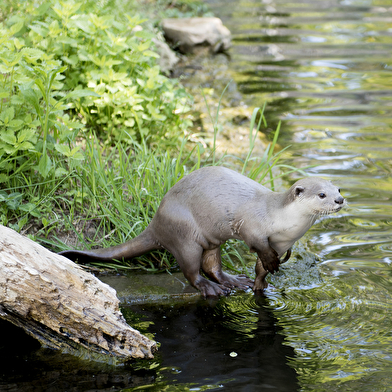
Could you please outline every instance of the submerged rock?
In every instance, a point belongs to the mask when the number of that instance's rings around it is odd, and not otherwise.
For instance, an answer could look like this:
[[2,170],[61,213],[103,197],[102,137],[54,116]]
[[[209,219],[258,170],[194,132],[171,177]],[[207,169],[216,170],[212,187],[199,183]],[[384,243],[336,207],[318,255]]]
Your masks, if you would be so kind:
[[231,44],[231,35],[229,30],[224,26],[219,18],[210,17],[208,18],[184,18],[182,19],[170,18],[162,20],[162,26],[166,39],[169,41],[183,53],[191,53],[201,47],[208,47],[215,53],[227,50]]

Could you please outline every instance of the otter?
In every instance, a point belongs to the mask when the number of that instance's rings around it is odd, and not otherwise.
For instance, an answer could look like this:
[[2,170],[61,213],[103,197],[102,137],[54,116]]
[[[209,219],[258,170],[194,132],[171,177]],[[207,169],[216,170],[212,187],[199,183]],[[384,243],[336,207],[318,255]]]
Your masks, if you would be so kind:
[[[104,261],[131,259],[156,249],[165,249],[172,253],[187,280],[206,297],[215,297],[228,294],[235,287],[245,290],[252,287],[255,292],[264,290],[269,284],[264,280],[268,272],[273,273],[279,270],[279,265],[289,259],[292,245],[305,234],[319,216],[337,212],[345,205],[345,200],[340,194],[340,190],[329,181],[316,177],[304,178],[296,182],[286,192],[274,192],[250,178],[224,167],[213,166],[199,169],[186,176],[173,186],[163,198],[156,213],[147,228],[138,236],[122,244],[104,249],[80,251],[76,250],[66,250],[59,253],[72,260],[87,261],[99,260]],[[243,240],[252,252],[257,253],[255,282],[245,275],[231,275],[222,271],[220,245],[229,239]],[[200,274],[201,269],[210,280]]]

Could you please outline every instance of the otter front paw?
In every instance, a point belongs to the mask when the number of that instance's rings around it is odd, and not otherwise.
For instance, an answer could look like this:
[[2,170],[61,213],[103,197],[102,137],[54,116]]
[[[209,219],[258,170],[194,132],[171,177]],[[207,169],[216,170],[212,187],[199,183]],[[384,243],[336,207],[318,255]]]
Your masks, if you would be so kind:
[[279,271],[280,260],[277,253],[274,249],[270,248],[269,247],[269,251],[259,254],[258,255],[260,259],[265,270],[273,274],[274,273],[278,271]]
[[237,275],[231,275],[223,272],[217,276],[219,284],[226,286],[224,287],[233,288],[237,288],[241,290],[246,290],[251,287],[253,286],[254,281],[247,276],[243,274]]

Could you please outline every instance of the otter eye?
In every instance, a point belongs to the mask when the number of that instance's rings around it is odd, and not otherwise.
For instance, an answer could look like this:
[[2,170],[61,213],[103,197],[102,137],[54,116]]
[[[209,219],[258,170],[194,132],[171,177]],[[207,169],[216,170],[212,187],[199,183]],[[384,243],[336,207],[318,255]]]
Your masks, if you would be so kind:
[[341,191],[340,187],[338,190],[339,194]]
[[326,194],[324,193],[319,193],[318,196],[322,199],[324,199],[326,196]]

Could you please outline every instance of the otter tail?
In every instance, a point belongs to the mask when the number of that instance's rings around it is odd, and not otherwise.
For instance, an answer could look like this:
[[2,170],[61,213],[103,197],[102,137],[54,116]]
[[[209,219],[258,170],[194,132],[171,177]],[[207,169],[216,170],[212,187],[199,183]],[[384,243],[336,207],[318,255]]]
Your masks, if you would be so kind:
[[123,260],[128,260],[144,254],[156,249],[160,249],[161,247],[154,239],[152,232],[148,228],[138,236],[124,243],[112,247],[99,249],[82,251],[76,250],[66,250],[58,253],[73,261],[77,260],[81,263],[96,260],[102,261]]

